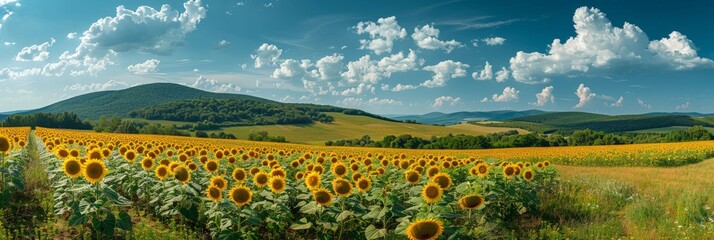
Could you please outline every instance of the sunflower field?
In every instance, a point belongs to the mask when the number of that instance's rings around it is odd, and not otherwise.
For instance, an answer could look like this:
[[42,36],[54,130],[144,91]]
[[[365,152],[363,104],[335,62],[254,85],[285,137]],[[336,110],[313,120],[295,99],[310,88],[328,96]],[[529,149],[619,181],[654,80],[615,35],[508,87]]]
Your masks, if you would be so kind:
[[37,148],[51,185],[53,214],[78,232],[74,235],[93,239],[132,238],[132,229],[137,227],[132,216],[139,215],[150,217],[167,224],[181,224],[207,238],[220,239],[459,239],[498,238],[512,230],[509,224],[539,211],[538,193],[557,182],[555,169],[550,164],[587,165],[601,164],[619,166],[678,165],[684,162],[696,162],[713,155],[713,141],[678,144],[650,144],[619,146],[605,148],[585,147],[502,149],[460,151],[446,150],[419,150],[319,147],[302,145],[147,135],[112,134],[38,128],[32,132],[27,128],[0,128],[0,158],[2,162],[3,192],[22,188],[22,154],[30,143]]

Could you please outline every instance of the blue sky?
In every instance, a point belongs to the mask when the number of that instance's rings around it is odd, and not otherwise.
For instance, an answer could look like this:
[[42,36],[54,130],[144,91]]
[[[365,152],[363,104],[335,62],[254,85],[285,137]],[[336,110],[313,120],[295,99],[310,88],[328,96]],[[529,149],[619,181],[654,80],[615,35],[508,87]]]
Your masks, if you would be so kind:
[[248,94],[285,102],[304,102],[354,107],[381,114],[410,114],[432,112],[541,109],[548,111],[583,111],[613,114],[652,112],[714,112],[714,60],[714,19],[710,15],[714,1],[695,1],[682,4],[660,1],[546,1],[502,1],[495,3],[479,1],[195,1],[56,1],[0,0],[0,91],[0,112],[41,107],[71,97],[95,91],[114,90],[154,82],[173,82],[212,91]]

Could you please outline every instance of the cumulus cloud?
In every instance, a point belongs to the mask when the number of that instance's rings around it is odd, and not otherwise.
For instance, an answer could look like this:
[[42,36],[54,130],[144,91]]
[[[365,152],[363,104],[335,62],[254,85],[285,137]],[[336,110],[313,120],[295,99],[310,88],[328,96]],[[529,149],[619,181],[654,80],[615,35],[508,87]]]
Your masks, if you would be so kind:
[[14,15],[14,11],[11,10],[14,8],[18,8],[22,5],[16,0],[0,0],[0,11],[1,9],[4,14],[2,14],[2,18],[0,18],[0,30],[4,26],[9,19]]
[[71,32],[67,34],[66,37],[68,39],[75,39],[77,36],[77,32]]
[[218,49],[222,49],[230,47],[231,44],[232,43],[226,40],[222,40],[220,41],[219,41],[215,48]]
[[519,91],[512,87],[505,87],[501,95],[497,94],[493,94],[491,99],[495,102],[513,102],[518,100],[520,91]]
[[55,39],[51,38],[50,42],[45,42],[41,44],[25,47],[19,52],[17,54],[14,61],[33,61],[38,62],[45,61],[49,56],[49,52],[46,50],[50,47],[55,44]]
[[418,27],[414,28],[414,32],[411,36],[419,48],[432,50],[441,49],[448,53],[452,51],[457,48],[463,47],[463,44],[455,40],[443,41],[438,39],[440,31],[432,26],[428,24],[420,28]]
[[485,97],[481,100],[479,101],[482,103],[486,103],[490,101],[488,97]]
[[230,92],[240,92],[242,88],[231,83],[222,83],[214,79],[210,79],[202,75],[196,79],[194,83],[189,85],[189,86],[200,89],[208,91],[223,93]]
[[472,74],[472,78],[476,80],[489,80],[493,79],[493,73],[492,66],[487,60],[485,65],[484,68],[484,69],[479,72],[475,72]]
[[349,83],[352,84],[362,83],[377,84],[381,79],[390,78],[393,73],[398,72],[404,72],[415,69],[420,63],[414,51],[410,50],[408,54],[406,55],[402,52],[385,57],[380,60],[371,60],[370,55],[366,55],[357,60],[358,61],[349,62],[347,66],[347,70],[340,75]]
[[69,85],[65,86],[64,91],[88,92],[90,92],[110,90],[128,87],[129,85],[125,82],[110,80],[104,83],[93,83],[84,85],[79,83],[75,83],[74,85]]
[[401,106],[402,102],[401,101],[397,101],[393,99],[383,98],[381,99],[377,97],[371,98],[365,101],[361,98],[349,97],[342,100],[343,101],[339,101],[336,103],[346,106],[355,107],[364,106],[362,105],[377,106]]
[[510,72],[506,67],[502,67],[497,73],[496,71],[496,76],[495,78],[498,83],[504,82],[509,79]]
[[451,60],[447,60],[439,63],[435,65],[429,66],[424,67],[423,70],[432,71],[434,74],[432,78],[422,83],[420,86],[431,88],[436,87],[441,87],[445,86],[447,81],[452,78],[457,78],[466,76],[469,65],[459,62],[455,62]]
[[652,106],[651,105],[646,103],[642,100],[640,98],[636,99],[638,100],[638,104],[642,107],[648,109],[652,109]]
[[335,54],[326,56],[318,60],[315,65],[318,70],[320,80],[337,80],[343,67],[342,61],[344,58],[344,56],[339,54]]
[[593,99],[596,95],[595,93],[591,91],[589,87],[585,87],[585,85],[581,83],[577,89],[575,93],[579,100],[578,104],[575,105],[574,108],[581,108],[584,106]]
[[688,101],[684,103],[676,106],[676,110],[684,110],[689,108],[690,102]]
[[160,62],[159,60],[155,59],[150,59],[142,63],[138,63],[133,65],[128,65],[127,70],[136,74],[144,74],[148,73],[155,72],[158,70],[158,66]]
[[553,91],[554,87],[553,86],[549,86],[542,89],[541,93],[536,94],[536,102],[529,103],[532,104],[530,105],[542,107],[543,106],[550,101],[552,103],[554,103],[555,96],[554,98]]
[[276,46],[271,44],[263,43],[255,52],[257,53],[250,57],[255,60],[254,68],[259,69],[265,66],[270,66],[275,65],[283,51]]
[[398,84],[391,90],[396,92],[410,90],[418,88],[418,86],[412,85],[406,84],[408,85]]
[[379,18],[377,22],[360,22],[354,27],[359,35],[366,34],[370,35],[370,39],[361,39],[360,42],[361,46],[360,49],[367,49],[373,51],[376,55],[391,52],[393,47],[393,42],[396,40],[405,38],[407,35],[407,31],[398,24],[395,16],[384,18]]
[[459,97],[453,98],[455,97],[449,96],[440,96],[434,100],[434,102],[432,105],[432,107],[437,108],[443,106],[444,104],[448,104],[452,106],[459,104],[461,102],[461,98]]
[[499,37],[493,37],[489,38],[485,38],[481,40],[486,43],[486,45],[492,46],[497,45],[503,45],[506,40],[505,38]]
[[611,107],[618,107],[616,108],[622,107],[624,100],[624,99],[621,95],[620,98],[616,101],[611,103],[610,106]]
[[714,66],[714,62],[710,59],[699,57],[693,43],[684,35],[676,31],[670,33],[668,37],[658,40],[650,41],[645,32],[637,26],[626,21],[622,27],[614,27],[605,14],[596,8],[580,7],[575,12],[573,19],[576,35],[567,39],[564,44],[558,39],[553,40],[547,53],[534,52],[530,53],[520,51],[510,59],[510,67],[513,76],[518,82],[533,83],[548,81],[550,77],[562,76],[606,74],[619,71],[624,69],[649,68],[657,67],[663,69],[684,70],[702,66]]

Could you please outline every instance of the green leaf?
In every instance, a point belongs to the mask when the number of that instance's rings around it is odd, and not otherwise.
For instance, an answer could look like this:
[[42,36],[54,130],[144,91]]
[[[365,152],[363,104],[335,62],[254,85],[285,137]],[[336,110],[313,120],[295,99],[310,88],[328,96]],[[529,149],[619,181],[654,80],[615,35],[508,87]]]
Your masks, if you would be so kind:
[[115,218],[113,214],[108,214],[104,220],[102,222],[102,232],[106,235],[112,237],[113,237],[114,233],[114,230],[116,226],[116,223]]
[[306,214],[316,214],[319,209],[319,207],[317,203],[313,201],[312,201],[301,207],[300,212]]
[[456,192],[460,194],[461,194],[465,193],[468,189],[470,184],[468,183],[470,182],[463,182],[456,187]]
[[337,216],[336,221],[341,222],[345,220],[351,216],[352,214],[353,216],[353,212],[348,210],[346,210],[342,212]]
[[121,211],[119,214],[119,220],[116,224],[117,227],[123,230],[130,232],[132,231],[132,223],[130,215],[125,211]]
[[363,219],[377,219],[381,212],[382,208],[379,206],[372,206],[371,209],[371,211],[367,214],[363,216]]
[[69,224],[69,226],[74,226],[86,224],[88,219],[86,216],[76,211],[73,211],[68,220]]
[[373,225],[369,225],[365,230],[365,235],[366,239],[370,240],[375,239],[381,238],[385,236],[386,236],[387,229],[378,229]]
[[301,224],[296,223],[291,225],[291,229],[296,230],[301,230],[310,229],[312,227],[312,223],[310,222]]

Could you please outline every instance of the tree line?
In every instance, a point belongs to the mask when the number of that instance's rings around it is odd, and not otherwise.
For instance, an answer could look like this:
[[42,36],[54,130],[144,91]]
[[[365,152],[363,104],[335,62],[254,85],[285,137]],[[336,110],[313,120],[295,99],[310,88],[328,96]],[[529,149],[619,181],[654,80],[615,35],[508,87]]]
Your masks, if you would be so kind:
[[17,114],[10,116],[0,123],[0,126],[7,127],[19,127],[23,126],[36,127],[59,128],[70,129],[88,130],[93,128],[88,121],[82,121],[75,113],[69,112],[64,112],[55,114],[49,113],[19,114]]
[[674,142],[709,140],[714,137],[708,130],[701,126],[696,126],[683,130],[678,130],[667,133],[607,133],[600,131],[593,131],[589,129],[574,131],[571,135],[551,134],[538,134],[534,133],[520,134],[515,130],[476,136],[460,134],[456,135],[451,134],[441,137],[434,136],[428,139],[416,137],[407,134],[398,136],[389,135],[380,140],[374,140],[368,135],[355,139],[338,140],[334,141],[330,140],[325,143],[326,146],[349,146],[391,148],[422,149],[477,149],[523,147],[570,146],[617,145],[624,144],[647,143]]

